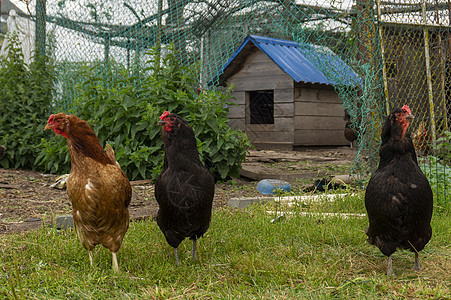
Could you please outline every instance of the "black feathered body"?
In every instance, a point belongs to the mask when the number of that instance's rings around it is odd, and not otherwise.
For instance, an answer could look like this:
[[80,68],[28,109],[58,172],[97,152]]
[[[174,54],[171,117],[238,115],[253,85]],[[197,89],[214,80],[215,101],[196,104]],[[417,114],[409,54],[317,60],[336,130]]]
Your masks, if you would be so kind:
[[181,119],[181,122],[177,130],[166,131],[164,126],[162,130],[162,137],[165,147],[165,152],[163,169],[156,182],[155,187],[155,196],[159,206],[159,210],[157,216],[157,222],[167,241],[170,246],[177,248],[184,238],[189,238],[195,240],[199,238],[206,232],[209,227],[211,217],[212,205],[214,194],[214,180],[208,169],[200,161],[195,138],[192,130],[186,122]]
[[409,133],[402,134],[402,129],[392,127],[389,118],[384,126],[382,134],[382,145],[380,151],[380,160],[379,167],[372,176],[368,184],[365,195],[365,204],[368,215],[369,225],[367,230],[368,242],[378,247],[384,255],[389,256],[398,249],[408,249],[414,252],[421,251],[432,237],[432,229],[430,225],[433,207],[433,194],[427,179],[418,166],[415,150]]

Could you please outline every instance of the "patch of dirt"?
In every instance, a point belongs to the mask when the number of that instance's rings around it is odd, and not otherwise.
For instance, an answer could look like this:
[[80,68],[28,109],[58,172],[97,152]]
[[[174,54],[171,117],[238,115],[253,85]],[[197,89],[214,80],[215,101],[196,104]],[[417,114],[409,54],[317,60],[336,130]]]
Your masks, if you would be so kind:
[[[71,205],[65,190],[61,190],[50,187],[58,176],[27,170],[0,169],[0,234],[21,232],[41,226],[43,221],[51,224],[56,216],[71,214]],[[339,169],[342,165],[350,165],[356,152],[345,148],[335,149],[315,149],[300,151],[250,151],[243,169],[266,177],[272,174],[298,174],[299,179],[308,172],[306,177],[313,180],[320,172],[326,174],[328,168],[335,166]],[[154,195],[153,183],[139,181],[132,183],[133,194],[129,210],[132,219],[136,220],[155,217],[158,207]],[[245,177],[240,177],[229,182],[216,184],[214,201],[213,205],[214,209],[225,206],[230,198],[237,197],[249,197],[262,195],[256,190],[257,182]],[[264,168],[265,172],[260,171]]]

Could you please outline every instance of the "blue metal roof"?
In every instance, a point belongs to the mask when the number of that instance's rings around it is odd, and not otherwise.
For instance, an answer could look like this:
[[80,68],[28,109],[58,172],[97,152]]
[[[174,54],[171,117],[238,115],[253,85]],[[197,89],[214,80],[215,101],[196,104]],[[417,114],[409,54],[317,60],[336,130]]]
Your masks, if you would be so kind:
[[227,69],[249,43],[253,43],[257,47],[271,59],[285,72],[297,82],[301,82],[333,85],[341,85],[354,86],[361,85],[361,80],[355,72],[339,57],[328,48],[326,47],[308,44],[300,44],[293,41],[264,37],[249,34],[219,72],[219,78]]

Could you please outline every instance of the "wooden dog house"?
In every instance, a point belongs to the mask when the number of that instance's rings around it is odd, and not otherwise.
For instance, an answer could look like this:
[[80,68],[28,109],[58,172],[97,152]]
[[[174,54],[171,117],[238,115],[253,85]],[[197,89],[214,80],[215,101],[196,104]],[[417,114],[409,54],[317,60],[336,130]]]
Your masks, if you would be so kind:
[[332,146],[349,145],[343,134],[344,127],[342,102],[333,87],[335,83],[332,79],[326,77],[315,65],[311,60],[316,60],[316,65],[320,62],[327,68],[329,73],[334,72],[346,80],[351,85],[359,84],[359,78],[356,73],[328,48],[312,45],[305,45],[301,47],[298,43],[292,41],[250,35],[242,43],[222,69],[216,79],[222,85],[234,85],[232,102],[237,103],[229,109],[230,127],[245,131],[252,144],[258,148],[281,148],[290,149],[294,146]]

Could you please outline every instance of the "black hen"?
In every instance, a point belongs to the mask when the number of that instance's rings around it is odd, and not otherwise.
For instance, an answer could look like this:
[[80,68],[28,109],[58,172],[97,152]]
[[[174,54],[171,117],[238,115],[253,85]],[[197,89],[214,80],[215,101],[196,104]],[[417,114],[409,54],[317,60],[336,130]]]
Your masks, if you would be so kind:
[[2,159],[4,155],[5,151],[5,149],[1,144],[0,147],[0,159]]
[[157,222],[167,241],[174,249],[177,264],[179,264],[178,249],[179,244],[186,238],[193,240],[193,259],[197,258],[197,250],[196,241],[209,229],[215,185],[213,177],[200,160],[195,137],[192,129],[179,115],[165,111],[161,116],[158,124],[162,126],[162,136],[165,152],[163,169],[155,184],[155,196],[159,206],[157,217]]
[[409,108],[406,104],[401,108],[395,109],[388,117],[382,129],[382,144],[379,152],[380,160],[378,168],[372,176],[368,184],[365,195],[365,204],[368,215],[369,225],[367,230],[368,242],[378,247],[388,258],[387,276],[393,274],[391,255],[398,249],[408,249],[415,253],[415,259],[414,270],[420,270],[418,252],[422,250],[431,238],[432,230],[430,224],[433,207],[433,194],[428,181],[418,165],[414,147],[409,133],[406,132],[410,121],[413,117]]

